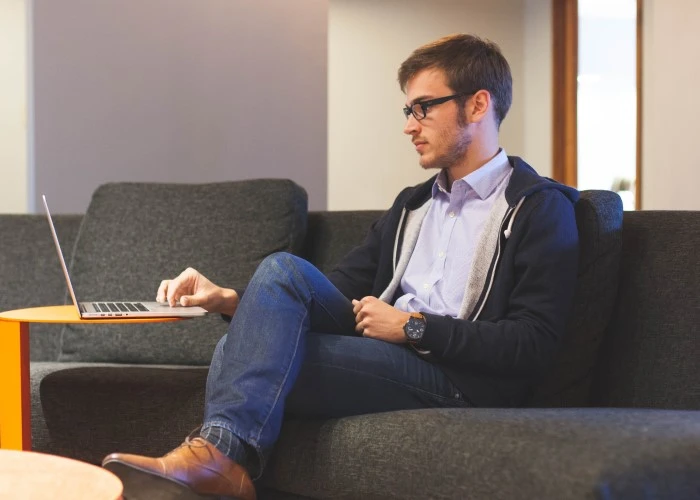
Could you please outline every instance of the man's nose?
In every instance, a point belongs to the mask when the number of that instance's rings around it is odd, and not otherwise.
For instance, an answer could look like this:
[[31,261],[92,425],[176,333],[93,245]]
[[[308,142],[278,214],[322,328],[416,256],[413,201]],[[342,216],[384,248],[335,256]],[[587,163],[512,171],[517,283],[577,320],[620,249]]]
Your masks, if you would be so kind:
[[403,132],[408,135],[412,135],[418,133],[420,126],[420,122],[415,118],[413,114],[409,114],[404,127]]

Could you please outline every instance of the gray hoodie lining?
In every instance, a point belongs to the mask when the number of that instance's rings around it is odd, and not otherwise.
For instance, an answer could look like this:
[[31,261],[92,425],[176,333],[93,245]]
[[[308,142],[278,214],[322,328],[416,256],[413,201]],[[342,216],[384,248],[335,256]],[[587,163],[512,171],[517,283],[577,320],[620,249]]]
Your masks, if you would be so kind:
[[[407,213],[405,229],[403,233],[403,242],[401,250],[401,254],[395,269],[392,279],[385,290],[380,296],[379,299],[389,304],[400,284],[400,281],[405,271],[418,239],[424,218],[428,210],[432,203],[432,197],[421,206],[414,210]],[[397,231],[395,247],[398,245],[398,241],[401,236],[401,228],[399,227]],[[406,213],[405,207],[403,212]]]
[[[489,275],[489,270],[497,252],[500,239],[502,225],[512,211],[503,193],[495,201],[478,241],[470,269],[461,306],[457,318],[462,319],[468,318],[477,304],[482,292],[486,286]],[[396,266],[392,280],[379,298],[388,303],[393,297],[407,268],[410,258],[415,248],[423,221],[432,202],[431,197],[422,206],[408,213],[404,233],[404,239],[399,260]],[[401,236],[400,227],[396,237],[395,249]],[[485,296],[482,303],[487,300]]]

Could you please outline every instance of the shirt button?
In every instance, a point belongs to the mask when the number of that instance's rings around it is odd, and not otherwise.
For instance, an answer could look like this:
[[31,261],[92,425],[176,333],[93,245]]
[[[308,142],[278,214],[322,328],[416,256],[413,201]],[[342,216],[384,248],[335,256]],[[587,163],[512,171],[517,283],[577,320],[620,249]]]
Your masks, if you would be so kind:
[[426,282],[423,286],[423,288],[427,290],[428,289],[430,288],[430,285],[427,283]]
[[443,257],[445,256],[445,252],[441,251],[441,253],[440,251],[438,255],[439,257]]
[[454,218],[455,216],[455,212],[450,212],[449,215],[450,218]]

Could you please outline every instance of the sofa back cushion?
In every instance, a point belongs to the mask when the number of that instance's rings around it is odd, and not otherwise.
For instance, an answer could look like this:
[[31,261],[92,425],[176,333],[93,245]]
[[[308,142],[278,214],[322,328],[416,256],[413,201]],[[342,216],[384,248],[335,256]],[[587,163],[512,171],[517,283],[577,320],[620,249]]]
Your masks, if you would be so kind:
[[588,406],[593,368],[596,364],[599,348],[614,307],[618,283],[618,275],[622,236],[622,204],[618,194],[608,191],[583,191],[575,207],[580,245],[579,267],[573,307],[567,325],[567,330],[552,368],[536,388],[529,404],[533,406]]
[[[2,214],[0,218],[0,305],[0,311],[33,307],[64,304],[68,292],[45,214]],[[30,360],[35,361],[55,361],[58,357],[61,327],[59,324],[36,323],[31,326],[30,345]],[[61,244],[71,250],[82,219],[82,215],[53,215],[54,222]]]
[[307,236],[302,256],[311,262],[324,273],[329,273],[351,249],[362,243],[372,223],[381,217],[384,211],[372,210],[364,211],[333,211],[313,212],[309,213]]
[[697,254],[700,243],[700,211],[644,211],[624,213],[623,239],[619,289],[617,304],[604,341],[593,387],[592,403],[597,406],[653,408],[700,410],[700,275],[700,259]]
[[[72,281],[79,300],[153,300],[161,280],[175,277],[188,266],[194,267],[220,286],[239,288],[247,283],[260,261],[271,253],[279,251],[300,252],[305,234],[307,217],[307,197],[305,191],[291,181],[266,179],[202,184],[113,183],[99,187],[94,194],[83,220],[70,263]],[[168,364],[208,364],[217,341],[225,333],[226,325],[218,315],[211,314],[206,317],[172,323],[127,325],[65,325],[62,334],[60,361],[81,361]]]

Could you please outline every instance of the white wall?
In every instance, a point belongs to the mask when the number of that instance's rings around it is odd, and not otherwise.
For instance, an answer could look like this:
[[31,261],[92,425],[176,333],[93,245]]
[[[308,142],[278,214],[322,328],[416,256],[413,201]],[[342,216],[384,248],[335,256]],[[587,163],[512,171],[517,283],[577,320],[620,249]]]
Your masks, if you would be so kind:
[[523,76],[522,83],[516,81],[515,85],[523,85],[522,105],[524,110],[523,127],[523,152],[514,151],[510,153],[520,155],[543,176],[552,177],[552,106],[553,102],[552,87],[552,9],[550,0],[525,0],[523,59]]
[[27,44],[27,29],[25,0],[0,0],[0,183],[0,213],[24,213],[27,208]]
[[551,174],[551,13],[548,0],[494,0],[487,2],[475,0],[434,0],[430,2],[419,0],[329,0],[329,146],[328,195],[330,209],[387,208],[401,188],[423,181],[435,173],[422,171],[408,138],[402,133],[405,120],[401,111],[405,101],[397,82],[397,69],[417,46],[451,33],[471,32],[490,39],[499,44],[510,64],[514,79],[513,105],[501,128],[502,144],[510,154],[523,156],[545,175]]
[[700,80],[700,59],[697,52],[700,47],[700,35],[697,28],[697,21],[700,17],[700,3],[696,0],[644,0],[643,102],[642,209],[673,209],[700,210],[700,197],[697,192],[700,181],[700,164],[697,147],[700,130],[697,123],[700,112],[700,101],[697,84]]
[[83,212],[96,185],[110,181],[204,182],[264,177],[288,177],[307,188],[311,209],[326,208],[327,114],[327,0],[33,0],[35,145],[36,194],[47,193],[55,212]]

